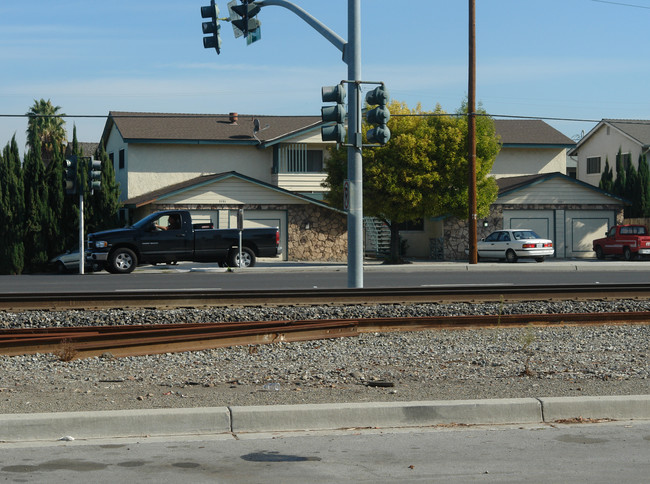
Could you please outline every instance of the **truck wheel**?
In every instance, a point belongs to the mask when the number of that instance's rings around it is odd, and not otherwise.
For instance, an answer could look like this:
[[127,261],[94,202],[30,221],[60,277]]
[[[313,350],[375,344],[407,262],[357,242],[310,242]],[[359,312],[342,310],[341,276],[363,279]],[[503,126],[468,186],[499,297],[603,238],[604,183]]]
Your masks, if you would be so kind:
[[133,271],[137,265],[137,257],[131,249],[125,248],[117,248],[110,254],[108,261],[108,268],[111,273],[129,273]]
[[228,259],[228,265],[231,267],[253,267],[256,261],[256,257],[253,251],[246,247],[242,247],[242,259],[240,264],[239,257],[239,249],[237,248],[231,249]]
[[603,251],[603,250],[600,246],[596,246],[595,250],[596,258],[600,260],[604,259],[605,257]]
[[506,253],[506,261],[510,263],[512,263],[516,262],[518,258],[517,257],[516,253],[511,249],[509,249]]
[[629,247],[624,247],[623,252],[623,256],[626,261],[631,261],[632,259],[632,253]]

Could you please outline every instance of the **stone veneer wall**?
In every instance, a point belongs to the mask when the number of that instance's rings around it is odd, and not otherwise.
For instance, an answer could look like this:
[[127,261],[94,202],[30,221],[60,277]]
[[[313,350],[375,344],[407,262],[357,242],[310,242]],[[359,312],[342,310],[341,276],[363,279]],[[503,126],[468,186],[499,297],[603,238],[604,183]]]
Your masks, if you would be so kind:
[[288,209],[288,245],[287,252],[289,260],[302,261],[331,261],[339,262],[347,260],[347,218],[344,214],[315,205],[291,205]]
[[[469,232],[467,219],[461,220],[453,217],[444,220],[444,260],[467,260],[468,256],[465,251],[468,247]],[[616,210],[616,223],[619,224],[623,223],[623,209],[618,205],[590,205],[586,206],[577,204],[545,205],[521,204],[517,205],[508,205],[506,208],[514,210]],[[503,211],[504,205],[494,204],[490,208],[490,214],[485,218],[479,218],[477,230],[477,239],[479,240],[485,237],[495,230],[499,230],[503,228]],[[483,227],[483,222],[488,220],[488,227]]]
[[[444,260],[468,260],[468,255],[464,252],[468,248],[469,232],[467,219],[459,219],[455,217],[450,217],[444,220],[443,234],[444,232]],[[478,240],[485,237],[495,230],[503,229],[503,205],[491,205],[488,217],[478,219],[477,236]],[[483,227],[483,221],[488,221],[488,227]]]
[[152,204],[146,213],[151,213],[155,211],[176,209],[185,210],[235,210],[241,208],[245,210],[267,210],[286,211],[288,215],[288,228],[287,241],[288,247],[282,247],[289,260],[298,261],[316,261],[341,262],[347,260],[347,219],[345,214],[316,205],[311,204],[299,205],[260,205],[256,204],[244,205],[214,205],[202,204],[188,205]]

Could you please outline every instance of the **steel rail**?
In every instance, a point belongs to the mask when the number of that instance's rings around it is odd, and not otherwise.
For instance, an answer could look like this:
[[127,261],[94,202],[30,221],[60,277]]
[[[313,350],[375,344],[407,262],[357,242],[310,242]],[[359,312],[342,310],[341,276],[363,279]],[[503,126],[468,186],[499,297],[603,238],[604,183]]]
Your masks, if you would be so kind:
[[51,310],[127,308],[162,308],[279,305],[333,305],[356,304],[398,304],[466,302],[511,302],[547,300],[591,300],[650,299],[650,284],[555,284],[516,286],[505,285],[489,286],[474,285],[470,286],[370,288],[255,290],[160,290],[154,291],[127,290],[116,292],[4,293],[0,295],[0,310],[17,311],[46,309]]
[[66,327],[4,330],[0,332],[0,354],[13,355],[44,353],[58,354],[63,360],[99,356],[108,353],[116,357],[200,350],[239,345],[256,345],[277,342],[288,342],[356,336],[362,333],[451,329],[488,328],[507,328],[529,326],[650,324],[650,312],[619,313],[578,313],[431,317],[318,320],[227,323],[204,323],[79,327]]

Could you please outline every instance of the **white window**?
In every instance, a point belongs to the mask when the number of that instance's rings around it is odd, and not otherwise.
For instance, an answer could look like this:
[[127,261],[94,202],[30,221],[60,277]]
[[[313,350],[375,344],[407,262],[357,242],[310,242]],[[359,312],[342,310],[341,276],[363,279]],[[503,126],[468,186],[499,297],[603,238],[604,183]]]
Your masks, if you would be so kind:
[[323,170],[323,151],[318,149],[308,149],[306,144],[288,144],[280,147],[278,151],[278,173],[321,173]]

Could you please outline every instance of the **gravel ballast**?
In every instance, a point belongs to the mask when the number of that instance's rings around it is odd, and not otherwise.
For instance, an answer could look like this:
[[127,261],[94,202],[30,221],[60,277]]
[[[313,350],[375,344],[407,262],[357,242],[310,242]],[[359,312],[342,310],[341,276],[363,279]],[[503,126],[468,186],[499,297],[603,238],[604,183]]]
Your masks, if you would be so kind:
[[[387,401],[442,400],[560,396],[630,395],[650,393],[648,360],[650,329],[648,325],[506,328],[363,334],[357,337],[294,343],[280,343],[128,358],[99,357],[65,362],[57,355],[0,356],[0,413],[18,413],[250,405]],[[632,301],[493,304],[408,305],[220,308],[202,309],[144,310],[0,312],[0,328],[15,328],[131,324],[378,317],[589,312],[597,321],[599,311],[649,311],[649,301]],[[277,383],[274,389],[264,389],[266,383]]]

